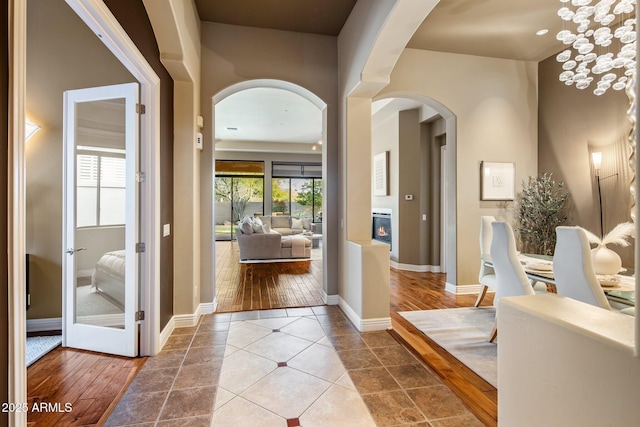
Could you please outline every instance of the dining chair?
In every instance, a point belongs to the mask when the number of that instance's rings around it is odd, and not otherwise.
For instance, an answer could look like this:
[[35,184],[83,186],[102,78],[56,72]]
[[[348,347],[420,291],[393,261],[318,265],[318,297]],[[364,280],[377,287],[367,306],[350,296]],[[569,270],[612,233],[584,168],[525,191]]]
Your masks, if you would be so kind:
[[535,295],[534,291],[521,263],[518,258],[515,239],[512,227],[508,223],[496,221],[492,223],[492,230],[493,236],[491,246],[491,257],[496,278],[494,305],[496,308],[496,319],[489,339],[490,343],[494,341],[497,335],[497,330],[498,302],[500,298],[512,296]]
[[[587,236],[582,228],[574,226],[558,226],[556,230],[557,239],[555,249],[553,267],[555,283],[558,294],[608,310],[613,310],[599,282],[592,264],[591,249]],[[620,310],[623,314],[635,315],[635,310],[631,308]]]
[[484,258],[490,254],[492,238],[492,228],[491,224],[495,221],[495,217],[491,216],[481,216],[480,229],[480,245],[481,261],[479,275],[479,283],[482,286],[474,306],[478,307],[484,298],[489,288],[495,289],[496,278],[494,269],[485,265]]

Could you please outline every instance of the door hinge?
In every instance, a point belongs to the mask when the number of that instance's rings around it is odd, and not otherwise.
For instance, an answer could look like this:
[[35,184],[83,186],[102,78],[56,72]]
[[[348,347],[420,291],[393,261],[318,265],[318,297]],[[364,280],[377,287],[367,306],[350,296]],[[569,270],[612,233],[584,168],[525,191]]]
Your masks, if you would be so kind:
[[136,103],[136,113],[141,114],[145,114],[146,112],[146,106],[143,104]]
[[135,320],[137,321],[141,321],[145,319],[145,312],[143,311],[137,311],[136,313]]
[[136,243],[136,253],[140,253],[145,252],[146,246],[145,248],[145,243]]
[[136,172],[136,180],[138,183],[142,183],[146,181],[146,176],[145,172]]

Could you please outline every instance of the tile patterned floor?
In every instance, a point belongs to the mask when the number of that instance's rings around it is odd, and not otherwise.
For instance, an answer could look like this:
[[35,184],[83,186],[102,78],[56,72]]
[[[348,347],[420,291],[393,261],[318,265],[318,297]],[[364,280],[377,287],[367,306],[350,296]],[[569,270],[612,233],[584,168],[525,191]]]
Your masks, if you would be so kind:
[[429,426],[433,427],[482,426],[454,394],[385,331],[359,333],[336,306],[314,307],[205,315],[197,327],[176,329],[159,355],[149,359],[107,420],[105,426],[256,426],[308,427],[319,426]]

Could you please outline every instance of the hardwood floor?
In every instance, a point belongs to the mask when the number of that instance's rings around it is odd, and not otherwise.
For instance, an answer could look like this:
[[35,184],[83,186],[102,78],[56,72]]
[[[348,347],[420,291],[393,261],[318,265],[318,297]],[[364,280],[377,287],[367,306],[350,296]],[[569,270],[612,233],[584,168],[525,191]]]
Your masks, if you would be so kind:
[[237,242],[228,241],[217,241],[216,246],[216,287],[217,305],[216,312],[228,312],[323,305],[322,292],[322,260],[313,260],[306,261],[240,264]]
[[[146,358],[129,358],[102,354],[80,350],[58,347],[28,368],[27,373],[28,412],[27,416],[28,426],[86,426],[101,425],[145,362]],[[40,412],[32,410],[40,407]]]
[[[62,403],[71,403],[73,412],[45,412],[28,414],[28,421],[30,426],[70,425],[101,425],[144,363],[145,358],[131,359],[71,349],[58,348],[28,368],[28,402],[30,409],[34,402]],[[423,310],[473,306],[476,295],[458,296],[445,292],[446,274],[420,273],[390,270],[391,316],[394,336],[404,343],[458,395],[472,412],[487,426],[497,426],[497,390],[478,376],[398,315],[399,311]],[[216,247],[217,258],[216,262],[218,311],[241,311],[276,308],[322,305],[322,261],[252,264],[238,264],[237,244],[228,242],[217,242]],[[482,305],[492,305],[492,295],[487,295]]]
[[[497,389],[476,374],[400,316],[397,312],[404,311],[438,309],[473,306],[477,295],[454,295],[445,291],[446,274],[419,273],[396,270],[392,268],[390,276],[392,333],[407,344],[418,357],[431,368],[454,393],[459,396],[474,414],[487,426],[497,426]],[[481,305],[491,305],[493,301],[493,294],[487,294]]]

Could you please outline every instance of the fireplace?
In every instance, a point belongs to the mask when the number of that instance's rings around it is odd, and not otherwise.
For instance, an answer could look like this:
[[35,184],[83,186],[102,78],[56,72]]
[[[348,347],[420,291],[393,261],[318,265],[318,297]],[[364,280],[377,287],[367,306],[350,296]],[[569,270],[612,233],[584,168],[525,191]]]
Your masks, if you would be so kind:
[[391,217],[391,212],[381,211],[374,211],[372,214],[373,221],[372,234],[372,239],[385,243],[390,245],[390,249],[391,251],[392,240]]

